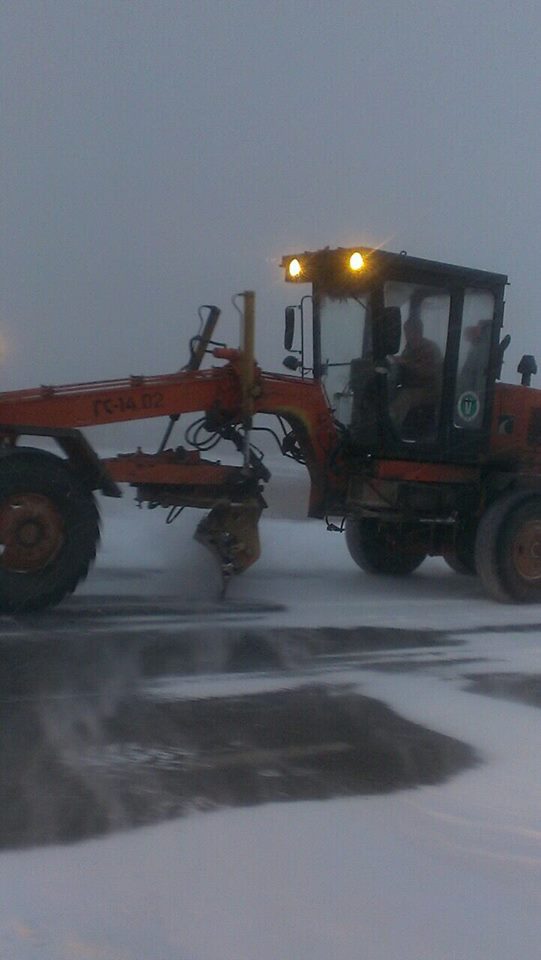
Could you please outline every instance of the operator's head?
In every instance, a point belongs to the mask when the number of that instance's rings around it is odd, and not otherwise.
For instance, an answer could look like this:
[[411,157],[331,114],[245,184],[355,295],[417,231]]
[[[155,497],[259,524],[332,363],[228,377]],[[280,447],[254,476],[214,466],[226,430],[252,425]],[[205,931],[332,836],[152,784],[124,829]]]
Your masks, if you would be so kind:
[[408,317],[404,324],[404,334],[408,343],[413,344],[419,342],[423,336],[423,322],[417,313],[411,313]]
[[491,330],[492,322],[492,319],[481,320],[478,324],[464,328],[464,336],[467,342],[476,346],[483,342],[487,343],[489,339]]

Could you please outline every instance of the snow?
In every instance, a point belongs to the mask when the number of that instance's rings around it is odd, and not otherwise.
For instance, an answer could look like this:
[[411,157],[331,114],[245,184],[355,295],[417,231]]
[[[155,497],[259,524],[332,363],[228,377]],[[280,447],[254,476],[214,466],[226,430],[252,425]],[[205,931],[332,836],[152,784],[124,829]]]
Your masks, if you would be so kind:
[[[206,813],[78,844],[3,853],[0,857],[0,957],[4,960],[293,960],[499,960],[538,958],[541,929],[541,779],[539,771],[540,709],[467,691],[463,675],[488,672],[541,673],[540,608],[496,605],[485,598],[476,580],[458,577],[434,560],[399,585],[363,576],[350,562],[342,537],[311,521],[295,522],[277,512],[263,522],[264,553],[261,562],[231,586],[231,599],[270,600],[284,606],[267,617],[271,626],[400,626],[424,631],[444,629],[463,646],[432,649],[428,666],[426,649],[408,649],[409,663],[419,667],[403,672],[345,669],[331,678],[387,703],[403,716],[475,745],[483,762],[443,784],[382,796],[277,804]],[[166,529],[157,513],[129,514],[121,503],[117,517],[107,508],[112,530],[105,533],[101,570],[119,562],[169,568],[159,579],[160,589],[204,597],[216,578],[201,547],[186,541],[197,517]],[[300,672],[298,679],[218,678],[208,680],[205,696],[305,682],[311,675]],[[191,696],[188,682],[156,689],[155,696]],[[156,590],[156,581],[147,578],[146,590]],[[396,650],[384,652],[391,667]]]
[[[2,877],[2,942],[7,956],[25,960],[60,960],[73,957],[142,960],[153,957],[175,960],[273,960],[277,957],[346,960],[359,956],[377,960],[434,960],[460,957],[473,958],[538,957],[541,835],[534,825],[539,805],[527,815],[520,797],[531,790],[539,798],[523,761],[508,763],[498,749],[489,765],[456,778],[444,788],[427,788],[390,797],[277,805],[201,815],[160,826],[67,848],[4,854]],[[522,786],[518,798],[510,786],[501,797],[492,789],[510,776]],[[529,746],[540,731],[534,723]]]

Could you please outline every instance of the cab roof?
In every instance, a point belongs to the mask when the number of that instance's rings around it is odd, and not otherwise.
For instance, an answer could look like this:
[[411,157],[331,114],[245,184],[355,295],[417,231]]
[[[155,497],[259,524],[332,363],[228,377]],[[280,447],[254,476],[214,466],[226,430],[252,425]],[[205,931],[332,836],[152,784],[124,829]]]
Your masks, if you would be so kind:
[[[460,285],[505,286],[508,282],[508,275],[443,262],[410,256],[404,251],[395,253],[378,248],[358,247],[325,248],[320,250],[289,254],[282,258],[281,265],[286,270],[286,281],[299,283],[308,282],[323,286],[332,278],[336,281],[340,278],[350,283],[380,276],[386,279],[409,280],[414,282],[433,281],[437,277],[449,284],[453,283]],[[352,271],[348,264],[353,253],[361,253],[363,268]],[[289,266],[295,259],[301,266],[301,273],[296,277],[289,276]]]

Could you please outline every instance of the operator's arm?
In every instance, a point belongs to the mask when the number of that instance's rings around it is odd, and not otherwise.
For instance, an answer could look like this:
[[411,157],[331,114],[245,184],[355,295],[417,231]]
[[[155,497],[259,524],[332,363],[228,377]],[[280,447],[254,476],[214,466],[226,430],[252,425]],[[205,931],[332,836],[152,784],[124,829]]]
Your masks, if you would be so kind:
[[429,340],[424,340],[417,346],[411,349],[407,348],[397,360],[402,372],[402,382],[404,386],[423,386],[433,381],[440,374],[442,363],[442,355],[437,345]]

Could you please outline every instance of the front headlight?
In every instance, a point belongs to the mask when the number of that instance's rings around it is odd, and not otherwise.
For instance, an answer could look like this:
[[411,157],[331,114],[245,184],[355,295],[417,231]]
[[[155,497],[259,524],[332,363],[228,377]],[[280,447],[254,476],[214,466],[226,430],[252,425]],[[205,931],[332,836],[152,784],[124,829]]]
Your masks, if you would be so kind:
[[293,258],[289,263],[288,268],[288,274],[291,279],[297,279],[300,275],[302,271],[301,264],[297,258]]
[[349,259],[349,266],[352,271],[356,272],[362,269],[364,265],[364,260],[361,253],[358,251],[354,251],[351,255]]

